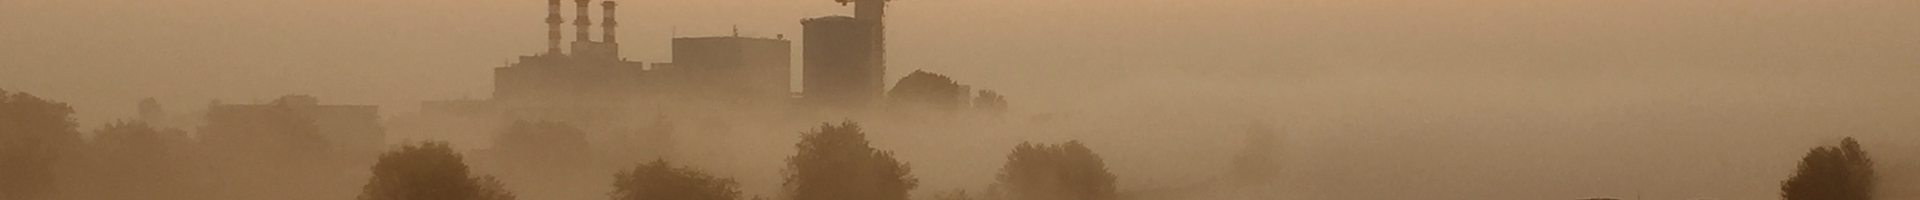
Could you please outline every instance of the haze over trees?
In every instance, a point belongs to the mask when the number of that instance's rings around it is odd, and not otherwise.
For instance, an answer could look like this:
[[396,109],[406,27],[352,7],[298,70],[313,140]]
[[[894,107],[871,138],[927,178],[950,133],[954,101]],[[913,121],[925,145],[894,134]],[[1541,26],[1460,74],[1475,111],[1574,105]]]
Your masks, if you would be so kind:
[[1246,145],[1234,161],[1230,177],[1240,180],[1258,182],[1270,181],[1277,173],[1278,164],[1276,156],[1279,152],[1277,132],[1264,123],[1254,123],[1248,128],[1245,141]]
[[741,200],[741,193],[738,188],[738,184],[734,179],[716,177],[700,170],[689,167],[681,166],[676,167],[663,160],[657,160],[652,162],[638,165],[630,170],[621,171],[615,174],[614,191],[608,194],[614,200]]
[[483,152],[487,158],[485,171],[494,172],[503,180],[516,183],[513,189],[519,191],[518,196],[532,199],[575,199],[597,197],[604,197],[599,193],[607,190],[591,186],[605,186],[603,180],[611,170],[592,167],[595,156],[584,130],[563,122],[545,121],[517,121],[508,125],[495,136],[492,147]]
[[1108,171],[1102,158],[1079,141],[1070,141],[1065,143],[1052,145],[1046,144],[1020,143],[1007,157],[1008,160],[997,176],[1000,199],[1011,200],[1111,200],[1117,198],[1116,176]]
[[285,107],[278,107],[266,109],[253,109],[212,106],[206,116],[207,124],[199,128],[199,137],[212,148],[233,158],[252,160],[313,162],[323,160],[329,157],[329,142],[319,132],[314,120]]
[[911,175],[911,170],[907,164],[896,160],[891,152],[876,149],[869,145],[866,134],[858,124],[851,122],[844,122],[839,125],[823,124],[817,129],[802,133],[800,141],[795,146],[797,154],[787,158],[787,177],[784,184],[788,196],[795,200],[908,200],[907,192],[917,187],[919,180]]
[[45,199],[54,193],[55,177],[54,164],[65,156],[82,142],[74,118],[70,116],[75,111],[66,104],[39,98],[28,93],[16,93],[0,90],[0,199],[23,200],[32,200]]
[[188,170],[206,166],[201,161],[202,152],[184,131],[176,129],[159,129],[143,121],[124,121],[111,123],[93,132],[93,136],[84,149],[85,156],[70,160],[61,174],[62,186],[69,189],[62,192],[66,199],[133,199],[166,200],[205,199],[205,184],[194,180],[196,175],[203,175]]
[[364,158],[341,154],[323,134],[312,118],[293,109],[282,99],[269,104],[237,106],[213,104],[205,115],[206,123],[198,129],[197,139],[206,150],[208,169],[218,181],[209,183],[214,190],[213,199],[327,199],[332,196],[321,196],[312,194],[350,194],[354,189],[351,184],[363,177],[343,176],[342,172],[365,166]]
[[648,162],[647,158],[659,158],[671,156],[676,145],[674,136],[676,129],[675,124],[664,116],[659,116],[654,118],[652,122],[640,127],[634,128],[630,131],[619,131],[612,137],[600,142],[600,144],[612,144],[601,150],[607,152],[602,156],[610,159],[600,161],[606,163],[641,163]]
[[538,122],[516,121],[495,138],[492,150],[499,157],[510,162],[521,163],[539,166],[521,166],[525,167],[575,167],[585,165],[590,158],[591,150],[587,141],[585,131],[565,123],[559,122],[542,121]]
[[471,174],[461,155],[453,151],[447,143],[430,141],[416,144],[405,144],[380,156],[379,161],[371,168],[373,175],[364,186],[357,199],[362,200],[512,200],[516,198],[511,192],[505,190],[503,184],[491,176],[476,176]]
[[972,101],[972,105],[975,110],[982,112],[991,116],[999,116],[1005,113],[1008,108],[1008,102],[1003,96],[996,92],[991,90],[980,90]]
[[1842,140],[1839,146],[1823,146],[1814,148],[1805,156],[1792,176],[1781,184],[1781,198],[1785,200],[1872,200],[1876,185],[1873,162],[1857,141],[1849,137]]
[[152,98],[145,98],[138,103],[137,106],[139,120],[149,124],[149,125],[166,124],[165,119],[170,115],[156,99]]

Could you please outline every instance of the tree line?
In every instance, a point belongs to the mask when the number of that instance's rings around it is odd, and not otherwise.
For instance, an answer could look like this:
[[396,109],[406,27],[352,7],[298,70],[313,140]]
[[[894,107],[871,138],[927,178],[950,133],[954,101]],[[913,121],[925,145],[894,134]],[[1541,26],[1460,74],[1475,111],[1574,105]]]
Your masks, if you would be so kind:
[[[866,139],[866,133],[857,123],[844,122],[839,124],[826,124],[801,134],[801,141],[795,144],[796,154],[788,157],[781,199],[808,200],[908,200],[908,192],[918,187],[918,178],[913,176],[910,165],[895,158],[892,152],[872,147]],[[453,199],[510,200],[516,197],[491,176],[470,174],[459,153],[455,152],[444,142],[427,141],[405,144],[383,155],[373,168],[375,172],[358,199],[365,200],[408,200]],[[1015,147],[997,178],[996,188],[1004,188],[1007,193],[985,197],[993,199],[1023,200],[1110,200],[1116,197],[1115,176],[1107,171],[1101,158],[1079,141],[1057,144],[1024,143]],[[615,190],[606,194],[613,200],[739,200],[748,198],[739,191],[739,183],[731,178],[714,175],[693,167],[676,165],[662,158],[613,173]]]
[[[67,104],[22,93],[0,91],[0,200],[145,199],[328,199],[320,197],[287,197],[293,195],[359,191],[345,196],[363,200],[512,200],[518,198],[501,177],[473,172],[466,156],[444,141],[406,142],[367,158],[335,152],[317,132],[312,120],[270,109],[250,113],[206,116],[207,125],[194,132],[156,126],[140,120],[111,122],[84,138]],[[872,147],[866,139],[866,131],[852,121],[801,131],[796,154],[786,158],[784,191],[773,198],[799,200],[904,200],[919,184],[909,164],[896,158],[893,152]],[[1083,197],[1073,199],[1113,199],[1115,177],[1107,172],[1098,154],[1076,141],[1054,145],[1025,143],[1015,146],[999,176],[998,188],[1032,187],[1010,190],[1004,199],[1057,199],[1064,196]],[[612,173],[614,190],[604,193],[608,198],[619,200],[744,200],[737,181],[660,158]],[[538,168],[575,165],[590,158],[580,129],[559,122],[515,122],[500,132],[494,148],[480,151],[488,156],[514,160],[537,161],[509,167]],[[358,181],[335,180],[343,173],[369,173]],[[310,189],[238,191],[229,188],[260,188],[266,186]],[[142,101],[142,108],[158,107],[156,102]],[[347,190],[327,185],[359,185]]]
[[[209,124],[192,137],[184,130],[158,127],[139,120],[110,122],[84,139],[67,104],[22,93],[0,90],[0,200],[128,199],[259,199],[276,197],[259,193],[293,192],[328,193],[358,190],[352,197],[363,200],[512,200],[517,198],[502,179],[472,172],[463,156],[444,141],[411,142],[395,146],[363,164],[354,164],[361,157],[327,153],[325,140],[317,140],[310,120],[278,114],[278,118],[237,120],[244,116],[207,116]],[[906,200],[919,183],[908,163],[896,159],[893,152],[872,147],[858,123],[844,121],[801,132],[795,155],[785,158],[783,192],[773,199],[810,200]],[[1110,200],[1119,198],[1115,184],[1119,178],[1108,171],[1100,155],[1082,142],[1072,141],[1057,144],[1023,143],[1014,146],[986,192],[970,195],[963,190],[935,195],[936,200]],[[1811,148],[1781,186],[1780,198],[1787,200],[1872,200],[1877,186],[1873,161],[1856,139],[1846,137],[1837,145]],[[769,199],[742,195],[734,179],[658,158],[612,173],[614,190],[604,193],[607,198],[617,200],[714,200]],[[539,161],[528,168],[582,162],[587,151],[579,129],[557,122],[515,122],[502,132],[492,155]],[[1271,128],[1257,124],[1248,130],[1248,150],[1235,161],[1234,175],[1246,177],[1272,177],[1275,134]],[[223,187],[245,187],[249,185],[287,185],[319,188],[302,191],[219,191]],[[364,180],[337,180],[342,169],[371,174]],[[317,185],[359,185],[348,189],[332,189]]]

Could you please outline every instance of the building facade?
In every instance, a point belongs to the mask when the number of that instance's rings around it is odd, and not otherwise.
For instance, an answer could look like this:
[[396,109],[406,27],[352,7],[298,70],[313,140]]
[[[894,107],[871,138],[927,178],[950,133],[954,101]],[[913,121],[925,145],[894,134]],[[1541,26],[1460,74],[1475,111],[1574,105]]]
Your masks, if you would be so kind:
[[761,38],[727,36],[723,37],[698,37],[676,38],[672,42],[673,64],[679,70],[688,71],[684,75],[700,78],[683,81],[696,91],[691,92],[702,96],[706,99],[733,105],[742,105],[759,107],[785,105],[791,96],[791,42],[778,38]]
[[486,104],[511,119],[579,121],[585,119],[620,117],[615,115],[663,112],[670,109],[697,110],[701,107],[730,107],[765,108],[788,105],[791,100],[792,44],[782,37],[766,38],[731,36],[674,38],[672,44],[672,62],[648,63],[621,58],[616,38],[615,3],[602,2],[605,18],[601,20],[602,36],[598,42],[590,38],[592,23],[586,13],[593,0],[575,0],[577,15],[572,23],[576,28],[573,40],[563,52],[560,28],[565,22],[559,13],[560,0],[549,0],[548,29],[548,48],[546,52],[520,57],[517,61],[494,69],[494,95]]
[[206,116],[209,126],[201,128],[203,136],[217,143],[250,143],[247,145],[290,145],[282,142],[292,142],[312,134],[322,140],[304,144],[326,145],[318,148],[339,155],[375,155],[386,148],[384,128],[381,124],[377,106],[367,105],[322,105],[316,97],[304,95],[288,95],[266,104],[222,104],[210,106]]
[[879,45],[872,24],[852,17],[840,16],[819,17],[802,21],[804,29],[802,90],[804,94],[805,102],[811,106],[829,109],[866,109],[883,96],[885,67],[880,62],[880,54],[876,54]]

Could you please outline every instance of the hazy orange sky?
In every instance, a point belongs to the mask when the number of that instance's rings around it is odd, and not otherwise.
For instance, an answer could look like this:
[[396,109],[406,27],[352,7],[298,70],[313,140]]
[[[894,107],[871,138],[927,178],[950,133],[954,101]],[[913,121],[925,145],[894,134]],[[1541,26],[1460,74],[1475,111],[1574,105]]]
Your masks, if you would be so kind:
[[[1867,145],[1920,147],[1920,91],[1920,0],[900,0],[888,7],[889,82],[917,69],[946,74],[977,89],[994,89],[1008,95],[1016,113],[1081,113],[1090,118],[1153,121],[1099,129],[1172,132],[1159,135],[1090,135],[1095,149],[1126,141],[1162,145],[1104,149],[1125,187],[1183,180],[1146,174],[1179,171],[1185,166],[1139,164],[1225,162],[1215,157],[1168,156],[1169,152],[1224,152],[1246,118],[1273,119],[1298,135],[1300,151],[1357,157],[1303,157],[1330,164],[1300,167],[1327,176],[1312,180],[1346,188],[1321,188],[1324,199],[1552,199],[1594,194],[1624,196],[1640,190],[1659,198],[1768,199],[1800,153],[1837,135],[1865,136]],[[0,5],[0,87],[73,103],[85,130],[113,119],[133,117],[137,100],[154,96],[175,112],[201,109],[212,98],[231,103],[265,102],[283,94],[312,94],[329,103],[382,105],[383,115],[416,112],[418,101],[490,96],[491,70],[518,56],[541,52],[545,43],[544,0],[250,0],[196,1],[174,0],[5,0]],[[827,0],[619,1],[623,56],[645,62],[665,62],[669,37],[725,35],[737,24],[742,35],[798,37],[801,19],[851,11]],[[1202,133],[1175,128],[1211,121],[1218,128]],[[1313,135],[1334,132],[1400,133],[1379,135]]]
[[[997,88],[1029,105],[1068,105],[1073,92],[1132,77],[1181,76],[1279,81],[1337,68],[1372,67],[1419,72],[1480,70],[1469,74],[1519,75],[1608,73],[1622,67],[1728,67],[1742,72],[1789,73],[1804,70],[1850,70],[1813,66],[1842,62],[1865,63],[1850,67],[1909,71],[1920,53],[1919,2],[1898,0],[1781,0],[1747,1],[1586,0],[1568,1],[1484,0],[1279,0],[1145,1],[903,0],[890,6],[890,80],[916,69],[948,74],[977,88]],[[516,56],[538,52],[544,44],[543,0],[353,0],[331,1],[256,0],[250,1],[123,0],[66,1],[11,0],[0,3],[0,86],[72,102],[89,124],[131,116],[133,101],[156,96],[174,110],[195,109],[212,98],[237,103],[265,101],[284,94],[314,94],[328,102],[384,105],[387,113],[409,112],[419,100],[488,97],[491,69]],[[652,63],[665,61],[670,36],[724,35],[736,24],[746,36],[798,35],[800,19],[848,12],[849,8],[824,0],[704,0],[700,1],[625,1],[621,9],[623,56]]]

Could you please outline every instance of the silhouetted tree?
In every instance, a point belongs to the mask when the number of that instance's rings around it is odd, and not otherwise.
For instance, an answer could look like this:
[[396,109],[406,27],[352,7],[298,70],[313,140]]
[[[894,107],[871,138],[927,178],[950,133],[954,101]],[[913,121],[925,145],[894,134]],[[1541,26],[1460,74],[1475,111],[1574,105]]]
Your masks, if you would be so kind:
[[738,183],[731,178],[720,178],[709,175],[699,170],[687,167],[673,167],[663,160],[657,160],[650,163],[638,165],[629,171],[622,171],[615,174],[614,191],[609,194],[613,200],[739,200],[742,196],[738,190]]
[[947,76],[916,70],[898,81],[887,94],[889,105],[897,108],[914,107],[922,107],[931,109],[935,111],[954,111],[968,104],[966,96],[970,93]]
[[1004,113],[1008,108],[1008,103],[1003,96],[992,90],[981,90],[972,102],[972,105],[975,110],[992,115],[999,115]]
[[479,198],[474,200],[514,200],[518,197],[506,188],[505,184],[495,177],[490,175],[487,175],[476,178],[475,180],[479,186]]
[[1234,162],[1232,176],[1237,179],[1258,182],[1266,181],[1272,179],[1276,174],[1277,163],[1274,158],[1278,152],[1277,137],[1273,129],[1263,123],[1255,122],[1247,131],[1245,148]]
[[446,142],[425,142],[417,144],[405,144],[394,150],[383,154],[372,168],[373,175],[357,199],[364,200],[510,200],[515,198],[511,192],[505,191],[500,183],[490,176],[476,177],[471,175],[461,156],[453,151]]
[[158,129],[142,121],[123,122],[110,123],[94,132],[92,140],[88,142],[86,160],[77,160],[63,176],[68,177],[63,185],[73,192],[63,195],[81,199],[197,199],[192,195],[198,193],[188,186],[195,184],[185,182],[187,174],[184,169],[193,167],[196,162],[191,139],[183,131],[175,129]]
[[55,173],[52,167],[59,158],[78,146],[81,142],[80,135],[76,129],[77,125],[72,118],[73,109],[64,103],[45,100],[26,93],[13,93],[0,89],[0,199],[19,200],[32,200],[45,198],[54,192]]
[[165,119],[170,116],[170,115],[156,99],[152,98],[145,98],[137,104],[138,113],[141,121],[150,125],[155,126],[163,124],[166,124]]
[[909,166],[896,160],[890,152],[878,150],[870,146],[861,128],[853,122],[844,122],[840,125],[823,124],[819,129],[803,133],[800,142],[796,143],[797,154],[788,158],[787,177],[784,184],[793,200],[904,200],[908,198],[907,192],[917,187],[918,179],[911,175]]
[[1053,145],[1023,143],[1015,147],[997,178],[999,187],[1005,188],[1004,198],[1012,200],[1111,200],[1117,196],[1115,182],[1117,178],[1106,169],[1100,156],[1094,153],[1078,141],[1071,141],[1063,144]]
[[1813,148],[1803,159],[1794,175],[1782,183],[1782,198],[1786,200],[1871,200],[1875,185],[1872,161],[1855,140],[1849,137],[1843,140],[1839,146],[1825,146]]

